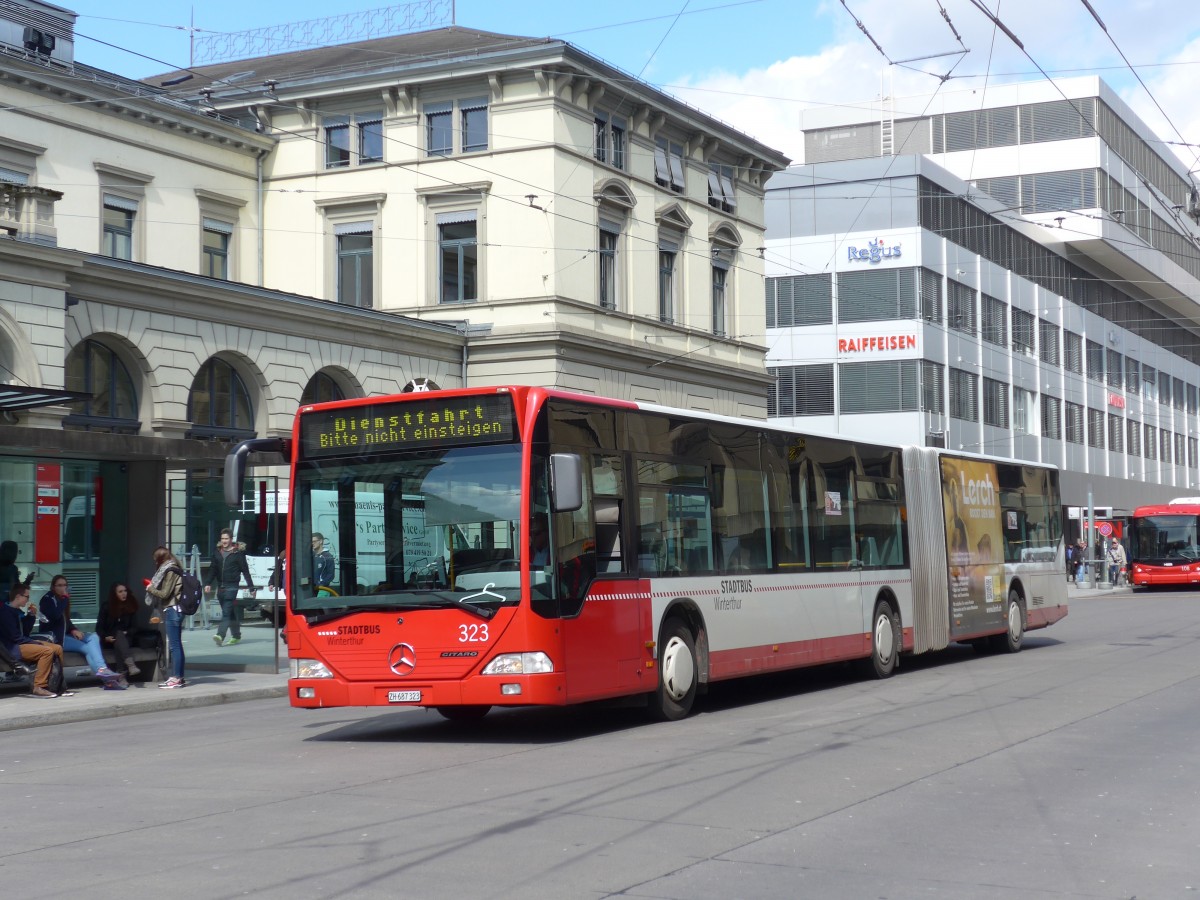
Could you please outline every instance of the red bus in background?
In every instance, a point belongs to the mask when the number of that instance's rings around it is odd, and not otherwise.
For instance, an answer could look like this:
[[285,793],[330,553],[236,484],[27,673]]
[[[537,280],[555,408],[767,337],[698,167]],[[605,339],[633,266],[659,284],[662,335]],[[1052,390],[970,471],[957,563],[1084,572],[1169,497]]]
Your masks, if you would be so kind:
[[[225,499],[240,504],[247,454],[276,451],[291,463],[287,565],[289,700],[294,707],[422,706],[453,719],[479,718],[494,706],[561,705],[640,694],[659,718],[680,719],[709,683],[753,674],[855,659],[878,678],[892,675],[901,653],[924,653],[958,641],[1006,652],[1019,651],[1026,630],[1048,626],[1067,614],[1058,472],[1052,467],[783,430],[768,423],[518,386],[411,393],[303,406],[289,438],[243,441],[225,461]],[[320,531],[337,562],[333,584],[316,584],[312,533]]]
[[1128,563],[1130,583],[1135,587],[1200,583],[1200,497],[1176,498],[1165,505],[1143,506],[1134,510],[1129,529],[1129,558]]

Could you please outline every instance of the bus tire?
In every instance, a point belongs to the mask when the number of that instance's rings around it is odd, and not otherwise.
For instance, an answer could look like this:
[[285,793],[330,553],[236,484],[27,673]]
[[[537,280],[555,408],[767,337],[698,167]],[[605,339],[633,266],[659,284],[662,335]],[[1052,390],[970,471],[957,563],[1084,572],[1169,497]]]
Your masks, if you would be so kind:
[[902,636],[898,616],[891,605],[883,599],[876,603],[872,618],[871,640],[872,644],[869,673],[880,679],[888,678],[895,672],[902,645]]
[[674,721],[686,717],[692,709],[697,690],[698,670],[694,636],[681,620],[673,618],[663,624],[657,665],[659,676],[653,703],[653,712],[657,718],[667,721]]
[[994,635],[991,639],[991,646],[996,652],[1018,653],[1022,647],[1025,629],[1026,615],[1023,599],[1018,591],[1014,589],[1009,592],[1006,610],[1006,630],[1004,634]]
[[491,709],[491,705],[465,705],[461,706],[442,706],[436,707],[436,711],[447,720],[454,722],[468,722],[482,720]]

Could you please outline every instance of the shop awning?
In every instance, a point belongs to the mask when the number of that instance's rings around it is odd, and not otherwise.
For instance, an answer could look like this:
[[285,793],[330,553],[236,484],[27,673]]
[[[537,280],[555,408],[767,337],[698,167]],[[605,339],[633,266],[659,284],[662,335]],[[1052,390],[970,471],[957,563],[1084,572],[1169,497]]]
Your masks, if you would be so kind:
[[73,401],[85,401],[91,398],[89,393],[59,389],[37,388],[25,386],[0,384],[0,412],[20,410],[60,404]]

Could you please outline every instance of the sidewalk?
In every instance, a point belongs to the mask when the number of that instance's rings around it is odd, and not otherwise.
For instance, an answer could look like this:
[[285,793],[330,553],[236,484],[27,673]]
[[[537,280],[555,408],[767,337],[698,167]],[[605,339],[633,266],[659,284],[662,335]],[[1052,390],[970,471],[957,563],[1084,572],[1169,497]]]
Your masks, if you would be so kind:
[[1077,598],[1129,595],[1133,593],[1133,588],[1129,584],[1113,587],[1107,581],[1103,581],[1094,586],[1087,580],[1082,586],[1072,580],[1068,590],[1068,597]]
[[0,684],[0,732],[33,727],[78,722],[166,710],[200,707],[254,699],[287,697],[287,675],[262,674],[239,672],[196,671],[188,673],[188,687],[175,690],[160,690],[156,682],[132,684],[125,691],[105,691],[95,678],[71,678],[69,687],[77,692],[74,696],[43,699],[30,696],[28,682]]

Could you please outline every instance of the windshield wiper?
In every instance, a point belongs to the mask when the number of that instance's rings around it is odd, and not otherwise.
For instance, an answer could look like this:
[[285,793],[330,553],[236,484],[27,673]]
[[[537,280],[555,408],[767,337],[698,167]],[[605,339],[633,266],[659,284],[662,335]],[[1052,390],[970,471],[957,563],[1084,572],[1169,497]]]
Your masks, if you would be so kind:
[[309,626],[318,625],[361,612],[400,611],[419,609],[443,609],[457,607],[485,619],[491,619],[495,614],[495,608],[477,605],[473,601],[477,598],[485,595],[503,601],[505,597],[484,591],[461,599],[436,593],[430,601],[418,601],[398,603],[381,606],[372,606],[350,607],[304,616]]

